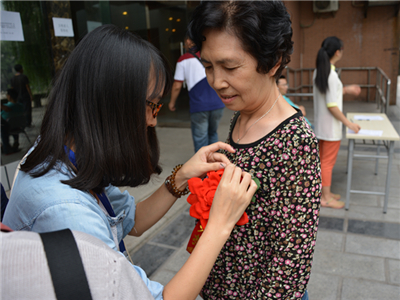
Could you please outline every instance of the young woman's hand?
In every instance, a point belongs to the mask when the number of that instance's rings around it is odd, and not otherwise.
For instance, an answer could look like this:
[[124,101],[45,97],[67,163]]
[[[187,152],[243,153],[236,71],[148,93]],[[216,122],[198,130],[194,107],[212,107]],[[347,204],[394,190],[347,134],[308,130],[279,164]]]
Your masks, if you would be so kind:
[[226,230],[226,234],[230,234],[233,228],[242,215],[245,210],[248,206],[257,188],[257,184],[252,179],[250,174],[241,170],[240,168],[230,163],[225,168],[223,175],[216,191],[210,212],[209,220],[206,226],[214,226],[220,230]]
[[361,93],[361,87],[358,85],[352,84],[354,85],[349,85],[344,87],[343,90],[343,94],[347,94],[357,96]]
[[227,157],[223,154],[215,152],[221,149],[234,153],[233,147],[225,143],[221,142],[217,142],[208,146],[203,147],[188,161],[181,168],[176,175],[175,180],[177,187],[185,187],[187,184],[187,180],[194,177],[201,177],[210,171],[214,171],[218,170],[222,168],[230,163]]
[[356,133],[358,133],[361,128],[360,125],[359,125],[355,123],[350,122],[347,127]]

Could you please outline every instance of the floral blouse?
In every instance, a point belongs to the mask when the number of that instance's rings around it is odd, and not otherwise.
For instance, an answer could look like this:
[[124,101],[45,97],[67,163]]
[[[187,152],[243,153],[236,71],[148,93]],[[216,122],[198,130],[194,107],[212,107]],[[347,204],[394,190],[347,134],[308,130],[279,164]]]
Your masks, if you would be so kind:
[[247,210],[249,222],[242,226],[236,226],[221,251],[202,290],[204,299],[301,299],[305,292],[310,275],[319,217],[321,182],[318,142],[312,130],[299,111],[281,123],[278,127],[261,139],[251,144],[236,144],[230,135],[240,113],[235,113],[232,119],[230,132],[227,142],[237,150],[234,154],[225,152],[230,161],[259,179],[261,186]]

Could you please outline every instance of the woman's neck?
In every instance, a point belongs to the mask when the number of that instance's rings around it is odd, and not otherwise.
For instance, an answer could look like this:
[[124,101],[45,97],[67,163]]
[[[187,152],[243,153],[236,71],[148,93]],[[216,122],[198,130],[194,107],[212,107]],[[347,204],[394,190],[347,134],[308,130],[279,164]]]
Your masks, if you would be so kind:
[[336,56],[338,55],[334,55],[330,60],[330,63],[333,65],[335,65],[340,59],[341,58]]
[[277,87],[273,88],[272,88],[268,95],[264,98],[267,100],[262,101],[260,104],[253,108],[249,110],[241,110],[240,113],[241,117],[244,122],[261,117],[263,115],[268,111],[271,109],[269,113],[273,110],[272,105],[273,107],[277,100],[280,96],[281,95]]

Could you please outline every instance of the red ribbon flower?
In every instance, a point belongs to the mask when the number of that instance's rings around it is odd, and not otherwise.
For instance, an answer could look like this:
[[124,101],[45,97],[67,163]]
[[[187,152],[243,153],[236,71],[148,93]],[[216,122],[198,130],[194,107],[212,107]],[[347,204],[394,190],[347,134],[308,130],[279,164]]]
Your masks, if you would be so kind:
[[[217,189],[224,171],[224,169],[221,169],[217,171],[211,171],[207,173],[207,177],[203,180],[196,177],[192,178],[188,181],[189,189],[191,193],[187,199],[188,203],[191,204],[190,211],[190,215],[195,218],[200,220],[201,225],[204,230],[209,218],[210,209]],[[246,212],[245,211],[239,220],[235,225],[243,225],[249,222]]]

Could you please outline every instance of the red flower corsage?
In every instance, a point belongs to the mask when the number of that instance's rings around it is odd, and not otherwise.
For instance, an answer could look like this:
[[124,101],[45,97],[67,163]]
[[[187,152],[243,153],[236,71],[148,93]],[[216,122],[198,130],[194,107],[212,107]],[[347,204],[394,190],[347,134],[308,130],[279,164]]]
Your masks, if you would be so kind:
[[[200,237],[207,224],[212,203],[217,189],[225,169],[221,169],[217,171],[211,171],[207,173],[207,177],[203,180],[197,177],[191,178],[188,182],[189,189],[191,193],[187,199],[188,203],[191,204],[190,211],[191,216],[199,220],[194,229],[188,244],[187,251],[191,253]],[[246,211],[235,225],[243,225],[249,222]],[[259,181],[255,180],[258,186],[259,186]]]

